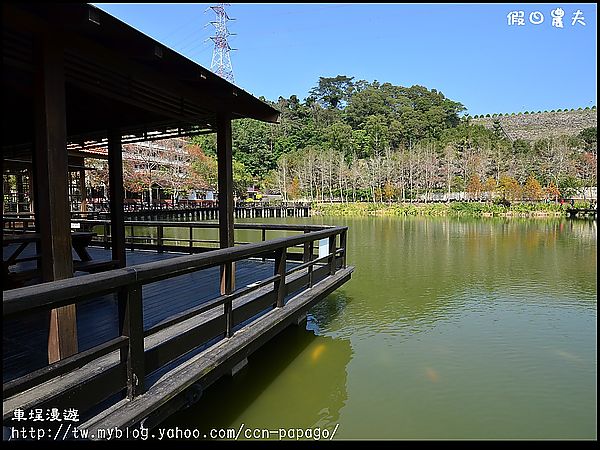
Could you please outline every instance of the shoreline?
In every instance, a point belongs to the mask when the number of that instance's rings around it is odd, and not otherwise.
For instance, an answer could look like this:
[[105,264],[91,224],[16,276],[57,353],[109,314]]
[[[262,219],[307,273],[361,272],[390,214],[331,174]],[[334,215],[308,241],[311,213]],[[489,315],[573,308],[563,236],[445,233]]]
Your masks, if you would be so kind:
[[[533,218],[566,217],[570,204],[527,202],[515,203],[510,206],[485,202],[420,203],[380,203],[360,202],[338,203],[319,203],[315,202],[310,209],[313,216],[330,216],[334,217],[345,216],[454,216],[477,217],[528,217]],[[590,203],[585,201],[583,205],[576,203],[575,207],[587,205]]]

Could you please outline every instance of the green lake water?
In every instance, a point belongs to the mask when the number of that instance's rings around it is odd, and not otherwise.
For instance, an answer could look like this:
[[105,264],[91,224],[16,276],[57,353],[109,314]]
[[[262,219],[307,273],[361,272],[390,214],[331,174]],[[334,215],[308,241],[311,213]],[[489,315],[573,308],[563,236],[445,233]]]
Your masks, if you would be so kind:
[[[214,428],[257,428],[275,430],[282,428],[316,428],[336,430],[335,439],[596,439],[597,375],[597,226],[595,221],[556,219],[345,218],[315,218],[262,219],[267,222],[344,224],[348,226],[348,263],[356,268],[351,280],[312,310],[306,328],[291,327],[249,358],[249,365],[234,377],[224,377],[208,389],[197,404],[172,416],[160,426],[196,429],[205,434]],[[256,240],[253,236],[236,233],[236,240]]]

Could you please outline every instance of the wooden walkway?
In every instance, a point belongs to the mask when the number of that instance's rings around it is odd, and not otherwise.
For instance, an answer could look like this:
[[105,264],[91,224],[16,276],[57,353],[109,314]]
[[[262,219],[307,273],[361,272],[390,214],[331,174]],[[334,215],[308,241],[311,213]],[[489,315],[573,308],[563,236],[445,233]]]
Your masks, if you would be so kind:
[[[198,400],[204,390],[223,375],[235,373],[248,362],[248,356],[290,325],[302,323],[311,308],[349,280],[354,268],[346,265],[347,227],[320,227],[321,229],[302,229],[302,234],[220,249],[199,254],[189,254],[136,250],[127,252],[128,267],[79,277],[77,271],[73,278],[5,291],[3,301],[3,424],[10,424],[14,411],[50,408],[78,410],[81,428],[88,429],[98,438],[100,430],[116,427],[154,426],[176,411]],[[64,305],[76,306],[78,353],[48,365],[49,311]],[[100,247],[90,247],[91,260],[108,260],[112,253]],[[26,260],[17,268],[25,269],[36,261]],[[227,287],[233,270],[236,286]],[[225,283],[227,293],[221,294],[221,282]]]
[[[217,297],[219,293],[219,267],[211,268],[150,284],[143,287],[143,314],[145,330],[157,324],[166,318]],[[3,334],[3,374],[5,382],[47,365],[47,342],[49,322],[48,314],[37,314],[4,323]],[[82,351],[119,336],[117,301],[114,295],[107,295],[97,299],[90,299],[77,306],[77,326],[79,350]],[[236,286],[242,287],[273,275],[274,265],[273,261],[245,260],[236,264]],[[183,254],[144,251],[127,251],[128,265],[133,265],[172,258]],[[110,250],[90,247],[89,252],[94,260],[103,260],[110,259]],[[19,270],[27,269],[35,266],[35,261],[28,261],[20,264]],[[23,253],[33,252],[33,246],[29,246]],[[297,263],[288,263],[288,269]],[[81,271],[75,275],[85,275]]]

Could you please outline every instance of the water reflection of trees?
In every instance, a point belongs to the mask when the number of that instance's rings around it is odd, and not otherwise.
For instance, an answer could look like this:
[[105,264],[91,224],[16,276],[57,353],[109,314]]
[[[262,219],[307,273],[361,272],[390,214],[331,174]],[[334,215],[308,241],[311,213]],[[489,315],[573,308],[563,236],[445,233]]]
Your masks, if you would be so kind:
[[493,299],[506,298],[516,301],[554,302],[558,300],[583,305],[595,301],[596,283],[596,226],[594,221],[579,221],[562,219],[474,218],[335,218],[338,224],[349,225],[349,263],[357,267],[351,281],[336,292],[353,299],[336,321],[326,322],[328,332],[340,331],[340,336],[348,336],[361,331],[375,333],[388,331],[391,324],[405,323],[410,326],[433,322],[458,309],[466,302],[479,298]]

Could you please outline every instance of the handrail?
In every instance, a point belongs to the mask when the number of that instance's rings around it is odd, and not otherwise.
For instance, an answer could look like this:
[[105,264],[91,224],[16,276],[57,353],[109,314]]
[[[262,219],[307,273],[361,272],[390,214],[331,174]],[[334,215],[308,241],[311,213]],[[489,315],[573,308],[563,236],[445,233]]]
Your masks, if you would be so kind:
[[[347,227],[332,227],[322,230],[305,233],[301,235],[281,238],[268,241],[214,250],[199,254],[186,255],[161,261],[151,262],[79,277],[53,281],[42,284],[18,288],[3,292],[3,317],[14,315],[18,313],[41,308],[50,308],[78,302],[95,295],[100,295],[134,283],[146,284],[204,269],[289,247],[335,236],[343,231],[347,231]],[[72,302],[76,297],[80,297],[77,302]]]
[[[270,224],[248,223],[238,223],[234,224],[234,229],[247,229],[293,231],[316,231],[329,228],[333,228],[335,226],[327,225],[295,224]],[[147,226],[149,227],[164,226],[179,228],[186,228],[192,226],[195,228],[218,228],[218,222],[213,222],[165,221],[124,221],[125,226]],[[110,220],[98,219],[72,219],[71,222],[93,225],[99,225],[110,224]]]

